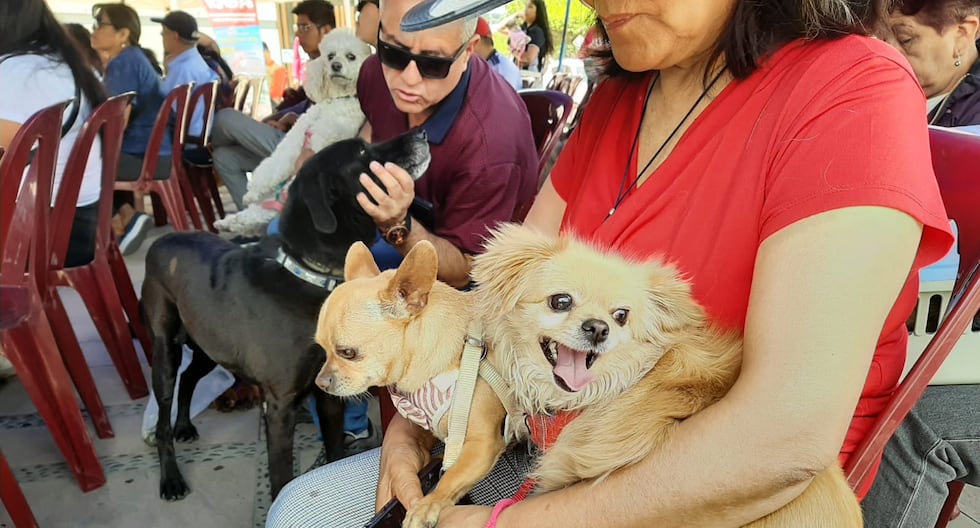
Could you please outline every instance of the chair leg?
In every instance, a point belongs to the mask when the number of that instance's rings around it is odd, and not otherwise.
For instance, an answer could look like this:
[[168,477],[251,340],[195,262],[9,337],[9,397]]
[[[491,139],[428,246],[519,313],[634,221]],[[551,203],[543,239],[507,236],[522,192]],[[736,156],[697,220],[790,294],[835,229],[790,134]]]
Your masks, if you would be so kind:
[[177,185],[186,209],[186,213],[190,218],[195,230],[199,231],[203,230],[203,226],[200,213],[198,209],[194,194],[193,187],[189,181],[186,181],[186,178],[180,177],[177,181]]
[[960,481],[953,481],[948,483],[948,495],[936,523],[935,528],[945,528],[948,524],[957,505],[962,492],[964,488],[964,482]]
[[106,347],[108,353],[131,398],[137,399],[148,395],[148,388],[137,358],[128,329],[123,324],[122,328],[125,332],[121,333],[108,308],[101,292],[98,279],[91,267],[84,267],[68,270],[64,275],[69,285],[78,291],[84,302]]
[[113,438],[114,434],[103,403],[68,316],[61,301],[55,287],[45,302],[45,311],[66,368],[100,438]]
[[1,450],[0,453],[0,500],[8,512],[15,526],[19,528],[37,528],[38,524],[8,463]]
[[137,378],[143,381],[144,394],[136,397],[141,397],[147,394],[143,372],[133,342],[133,335],[127,322],[127,318],[109,263],[104,261],[92,263],[92,274],[98,289],[99,297],[106,311],[114,333],[119,343],[121,354]]
[[168,218],[166,208],[162,199],[157,193],[150,193],[151,201],[154,217],[154,222],[157,227],[167,225],[168,223]]
[[42,312],[38,312],[30,321],[16,329],[3,334],[3,343],[5,352],[18,373],[19,378],[46,424],[82,490],[91,491],[105,484],[106,478],[98,459],[74,395],[68,374],[58,354],[54,338]]
[[190,226],[187,220],[187,210],[186,206],[183,202],[181,191],[176,183],[172,181],[161,181],[158,190],[165,209],[170,219],[175,231],[184,232],[191,231]]
[[215,226],[214,228],[215,215],[208,189],[203,179],[204,178],[203,171],[196,167],[188,166],[186,171],[194,197],[201,212],[204,218],[204,223],[210,232],[217,233]]
[[123,258],[116,243],[112,241],[108,250],[108,260],[118,295],[128,318],[132,332],[140,342],[142,348],[148,364],[152,365],[152,341],[143,320],[139,305],[139,301]]
[[221,197],[213,167],[204,174],[204,178],[208,187],[217,215],[221,218],[225,218],[226,214]]

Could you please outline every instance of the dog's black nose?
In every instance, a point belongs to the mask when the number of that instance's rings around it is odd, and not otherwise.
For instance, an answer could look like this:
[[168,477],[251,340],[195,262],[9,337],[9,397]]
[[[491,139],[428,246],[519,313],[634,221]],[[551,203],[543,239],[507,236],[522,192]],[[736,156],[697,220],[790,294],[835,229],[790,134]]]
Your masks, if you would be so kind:
[[609,332],[609,326],[603,321],[596,319],[588,319],[582,323],[581,328],[588,336],[593,345],[597,345],[603,342],[607,339]]
[[332,64],[331,62],[331,68],[333,72],[339,72],[342,70],[343,66],[341,63],[337,62],[333,62]]

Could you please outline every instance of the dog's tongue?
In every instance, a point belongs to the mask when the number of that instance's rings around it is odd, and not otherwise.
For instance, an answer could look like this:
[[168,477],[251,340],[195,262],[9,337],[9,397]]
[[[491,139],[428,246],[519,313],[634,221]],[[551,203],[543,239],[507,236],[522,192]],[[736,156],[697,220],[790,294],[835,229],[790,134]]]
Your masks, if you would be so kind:
[[558,343],[557,350],[557,360],[556,365],[553,370],[554,374],[560,377],[570,389],[576,392],[581,390],[594,380],[594,375],[586,366],[587,353],[569,348]]

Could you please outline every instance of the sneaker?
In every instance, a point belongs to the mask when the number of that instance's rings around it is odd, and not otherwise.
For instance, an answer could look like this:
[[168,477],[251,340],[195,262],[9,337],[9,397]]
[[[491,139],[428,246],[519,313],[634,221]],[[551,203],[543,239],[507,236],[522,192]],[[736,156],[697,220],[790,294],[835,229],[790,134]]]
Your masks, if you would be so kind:
[[126,227],[123,237],[119,241],[120,252],[125,256],[132,254],[138,250],[152,226],[150,217],[142,213],[136,213]]

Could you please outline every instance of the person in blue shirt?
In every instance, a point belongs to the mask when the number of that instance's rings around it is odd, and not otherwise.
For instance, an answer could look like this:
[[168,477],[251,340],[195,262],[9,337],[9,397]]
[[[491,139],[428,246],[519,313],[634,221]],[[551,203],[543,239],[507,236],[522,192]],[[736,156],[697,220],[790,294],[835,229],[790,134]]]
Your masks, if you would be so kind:
[[[218,76],[208,65],[197,49],[197,42],[200,36],[196,19],[185,11],[172,11],[162,18],[151,18],[151,21],[159,23],[163,26],[162,37],[165,54],[166,74],[162,82],[162,91],[167,94],[177,87],[189,83],[197,85],[219,80]],[[203,128],[203,102],[199,102],[197,108],[191,109],[193,113],[187,133],[192,136],[200,135]]]
[[504,78],[515,90],[522,90],[522,81],[520,69],[510,60],[498,53],[494,47],[493,37],[491,27],[485,18],[479,17],[477,21],[476,34],[481,39],[476,43],[475,51],[490,64],[491,68]]
[[[94,12],[91,42],[93,48],[108,57],[103,81],[110,96],[128,92],[136,93],[130,109],[122,143],[117,180],[132,181],[139,177],[150,136],[164,98],[159,75],[148,55],[139,45],[141,30],[139,15],[129,5],[119,4],[100,4]],[[116,191],[114,198],[114,213],[112,225],[123,254],[127,255],[136,252],[152,225],[149,217],[135,210],[133,193]],[[171,137],[165,134],[159,149],[159,156],[155,176],[159,179],[168,178],[170,171]]]

